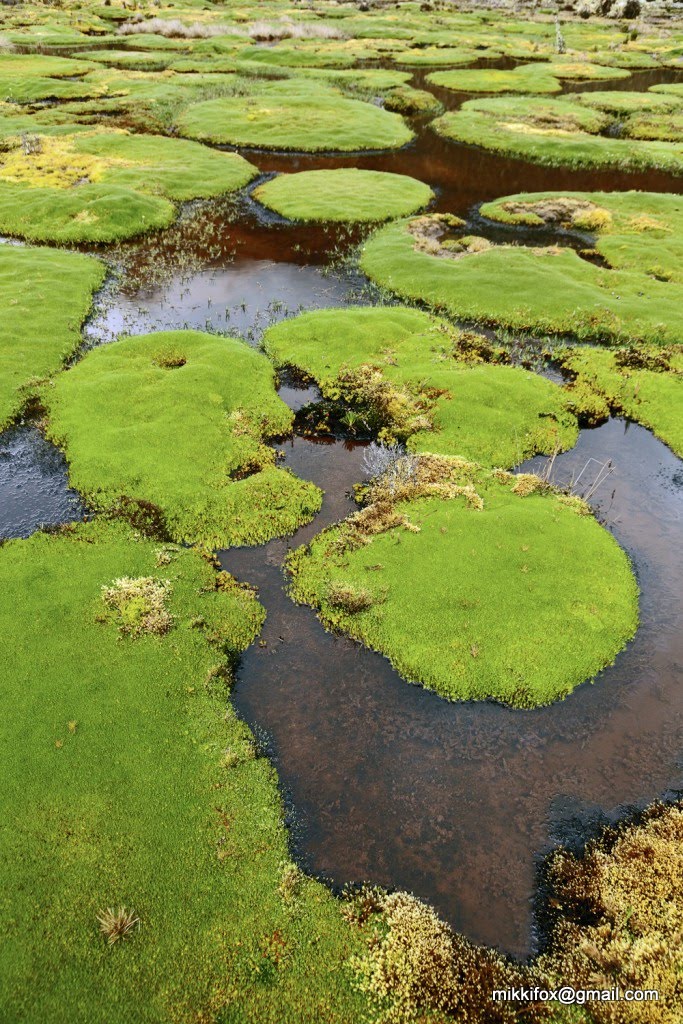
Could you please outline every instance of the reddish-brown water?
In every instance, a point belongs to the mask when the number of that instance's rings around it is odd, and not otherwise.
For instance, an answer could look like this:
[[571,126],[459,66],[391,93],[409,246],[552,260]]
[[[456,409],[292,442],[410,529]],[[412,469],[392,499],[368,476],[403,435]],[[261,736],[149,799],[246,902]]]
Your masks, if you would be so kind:
[[362,448],[297,438],[282,446],[292,470],[325,488],[325,503],[319,517],[288,541],[275,541],[260,549],[236,549],[220,554],[223,566],[257,586],[268,615],[261,640],[244,655],[233,698],[239,713],[268,733],[282,783],[292,808],[295,852],[309,868],[338,884],[363,880],[409,889],[431,902],[459,929],[475,939],[522,956],[533,946],[532,909],[539,856],[556,843],[581,840],[600,822],[683,785],[681,758],[683,734],[683,606],[681,591],[680,513],[683,506],[683,466],[669,450],[642,428],[614,419],[601,428],[582,433],[577,448],[556,460],[555,477],[559,483],[578,473],[589,458],[614,461],[615,473],[591,501],[633,559],[642,589],[641,624],[635,640],[598,679],[554,706],[534,711],[510,710],[491,703],[449,703],[401,680],[385,659],[344,638],[326,634],[310,609],[295,606],[285,595],[281,562],[287,550],[351,511],[348,489],[362,477]]

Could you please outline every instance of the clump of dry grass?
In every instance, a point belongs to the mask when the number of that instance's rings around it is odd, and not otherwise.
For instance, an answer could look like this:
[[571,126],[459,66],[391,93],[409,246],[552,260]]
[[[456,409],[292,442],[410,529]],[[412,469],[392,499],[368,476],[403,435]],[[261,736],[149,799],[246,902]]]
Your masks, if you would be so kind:
[[121,906],[117,909],[107,908],[100,912],[97,916],[101,932],[106,939],[108,944],[111,945],[126,938],[140,923],[140,919],[133,911],[129,911],[125,906]]
[[329,588],[328,595],[328,601],[333,607],[338,608],[349,614],[355,614],[368,609],[375,603],[372,593],[366,588],[358,588],[347,584],[337,583],[332,583]]
[[169,632],[174,621],[166,607],[165,602],[171,591],[170,581],[144,577],[133,578],[123,577],[116,580],[110,585],[102,586],[102,600],[113,616],[121,632],[136,637],[144,634],[163,635]]
[[244,33],[254,40],[261,40],[265,41],[288,38],[301,39],[343,39],[348,38],[339,28],[322,23],[310,22],[295,22],[285,17],[277,21],[271,21],[261,20],[253,22],[247,27]]
[[164,19],[156,17],[146,20],[140,11],[132,20],[121,25],[118,30],[118,34],[125,35],[144,33],[156,34],[169,38],[175,37],[188,39],[207,38],[221,35],[234,34],[234,30],[225,25],[209,24],[195,22],[188,25],[177,19]]

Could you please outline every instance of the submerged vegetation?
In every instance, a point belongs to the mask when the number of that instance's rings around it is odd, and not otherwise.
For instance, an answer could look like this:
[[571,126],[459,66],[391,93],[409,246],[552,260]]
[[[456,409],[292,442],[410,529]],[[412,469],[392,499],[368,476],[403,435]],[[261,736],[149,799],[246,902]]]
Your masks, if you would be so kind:
[[[413,893],[352,885],[340,899],[291,861],[289,822],[267,746],[234,712],[229,695],[240,654],[259,639],[266,613],[253,588],[218,570],[215,548],[266,543],[311,521],[323,503],[320,488],[281,466],[275,443],[296,429],[367,441],[356,511],[288,554],[290,597],[315,609],[325,626],[387,656],[403,677],[453,701],[498,701],[510,717],[561,699],[611,663],[637,630],[639,592],[629,558],[581,499],[513,466],[538,452],[554,456],[613,412],[644,424],[682,456],[683,209],[680,196],[630,191],[546,191],[504,196],[454,216],[464,144],[551,168],[681,173],[683,160],[683,31],[658,2],[578,0],[575,13],[425,2],[195,3],[145,7],[117,0],[21,0],[3,5],[0,72],[0,430],[27,415],[65,452],[71,484],[85,497],[92,520],[0,544],[0,630],[5,640],[0,907],[0,1018],[34,1024],[443,1024],[678,1024],[683,1016],[683,811],[662,804],[590,841],[582,853],[557,850],[545,863],[544,951],[524,965],[458,934]],[[233,336],[188,329],[161,284],[204,281],[236,253],[268,260],[282,239],[280,259],[292,272],[318,251],[367,274],[353,300],[383,304],[308,311],[269,327],[260,352]],[[113,344],[85,351],[81,330],[109,266],[119,295],[158,302],[177,330],[124,337],[125,318],[115,323]],[[561,1009],[533,1001],[493,1002],[494,988],[561,985],[658,989],[657,1003],[595,1003]],[[278,396],[276,371],[319,389],[296,417]],[[537,372],[545,359],[564,375],[555,384]],[[273,231],[268,247],[246,246],[258,231]],[[269,567],[285,556],[286,542],[267,549]],[[415,144],[427,137],[434,149],[429,163]],[[499,197],[498,177],[479,193]]]

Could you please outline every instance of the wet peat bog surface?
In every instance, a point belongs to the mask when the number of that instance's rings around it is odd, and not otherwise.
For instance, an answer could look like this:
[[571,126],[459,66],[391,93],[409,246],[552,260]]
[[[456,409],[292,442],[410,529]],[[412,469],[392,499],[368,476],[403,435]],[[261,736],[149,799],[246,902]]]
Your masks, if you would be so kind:
[[[399,678],[386,659],[345,638],[326,633],[309,608],[295,606],[285,595],[281,564],[287,550],[353,509],[348,490],[363,476],[360,446],[296,438],[283,446],[288,466],[325,489],[325,504],[318,518],[287,541],[275,541],[260,549],[235,549],[220,553],[223,567],[257,586],[268,615],[261,640],[244,655],[233,697],[239,715],[268,734],[284,791],[295,814],[294,851],[308,868],[337,884],[366,881],[408,889],[431,902],[459,931],[521,957],[534,947],[532,912],[539,857],[555,844],[581,842],[596,826],[683,784],[680,758],[683,735],[683,605],[681,594],[680,512],[683,505],[683,466],[669,450],[643,428],[614,419],[598,429],[582,432],[576,448],[556,460],[554,478],[559,484],[575,478],[588,460],[612,461],[616,470],[591,503],[633,559],[642,589],[641,624],[635,640],[593,685],[586,684],[562,703],[534,711],[511,710],[491,703],[449,703]],[[582,479],[595,477],[595,464],[590,464]]]
[[[257,585],[268,615],[261,640],[244,655],[233,697],[239,712],[250,724],[267,732],[294,821],[293,840],[297,856],[312,870],[338,884],[365,880],[409,889],[432,902],[453,925],[471,937],[523,956],[533,947],[532,912],[539,856],[554,844],[581,842],[599,822],[683,786],[682,738],[683,611],[680,590],[681,568],[680,520],[683,466],[663,444],[642,428],[615,419],[594,431],[583,431],[575,449],[555,460],[555,481],[578,474],[588,458],[614,461],[616,471],[592,501],[634,561],[641,585],[641,625],[635,640],[593,686],[585,685],[560,704],[533,712],[512,711],[493,704],[451,704],[400,679],[383,657],[323,630],[311,609],[296,606],[286,597],[281,563],[287,551],[354,509],[347,492],[362,478],[362,445],[296,437],[280,446],[293,471],[325,488],[325,505],[316,520],[287,541],[221,553],[222,564],[240,579]],[[119,334],[189,327],[236,332],[255,340],[270,321],[305,309],[358,301],[358,279],[326,269],[331,254],[352,247],[355,235],[347,229],[289,224],[266,214],[246,198],[239,219],[222,212],[221,203],[205,204],[197,216],[205,231],[167,232],[160,244],[171,272],[157,282],[143,273],[113,288],[86,329],[89,343],[111,340]],[[518,191],[581,189],[679,191],[681,179],[667,174],[581,171],[528,164],[450,142],[418,123],[416,141],[396,153],[337,155],[247,153],[264,173],[349,166],[408,173],[429,183],[437,190],[436,209],[467,215],[482,201]],[[63,459],[36,431],[22,426],[0,436],[0,536],[24,535],[41,523],[80,518],[83,509],[68,491]],[[279,393],[293,406],[312,397],[285,386]],[[191,272],[180,269],[188,253],[196,263]],[[450,96],[451,109],[463,98]]]

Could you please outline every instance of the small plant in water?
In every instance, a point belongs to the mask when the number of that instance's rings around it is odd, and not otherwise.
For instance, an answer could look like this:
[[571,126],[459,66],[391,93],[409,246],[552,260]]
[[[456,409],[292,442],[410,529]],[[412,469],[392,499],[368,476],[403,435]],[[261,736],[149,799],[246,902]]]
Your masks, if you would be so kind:
[[96,915],[100,926],[100,930],[110,946],[127,937],[140,922],[139,917],[132,911],[127,910],[126,906],[121,906],[117,909],[107,908]]

